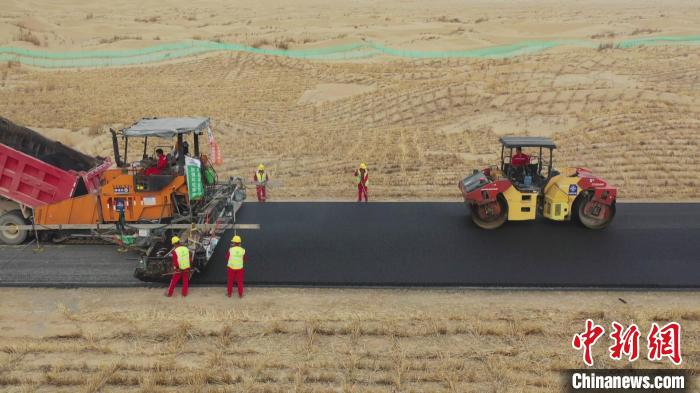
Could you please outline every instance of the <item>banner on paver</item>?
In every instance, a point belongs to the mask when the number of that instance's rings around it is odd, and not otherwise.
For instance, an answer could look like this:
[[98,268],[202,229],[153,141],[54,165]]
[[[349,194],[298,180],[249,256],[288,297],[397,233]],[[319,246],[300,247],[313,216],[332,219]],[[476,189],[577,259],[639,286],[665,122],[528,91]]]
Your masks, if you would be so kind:
[[200,160],[189,157],[185,157],[186,171],[186,175],[189,197],[190,200],[198,200],[204,196],[204,189],[202,180],[201,165]]
[[223,158],[221,153],[220,148],[214,137],[214,135],[209,126],[207,129],[207,133],[209,141],[211,152],[210,162],[215,165],[219,165],[223,164]]

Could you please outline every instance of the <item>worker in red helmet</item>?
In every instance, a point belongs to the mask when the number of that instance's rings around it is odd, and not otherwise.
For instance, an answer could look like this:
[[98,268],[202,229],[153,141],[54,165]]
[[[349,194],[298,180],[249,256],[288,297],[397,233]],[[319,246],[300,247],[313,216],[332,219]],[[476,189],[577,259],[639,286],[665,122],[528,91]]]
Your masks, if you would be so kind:
[[265,171],[265,166],[261,163],[258,167],[256,172],[254,174],[253,180],[256,185],[256,190],[258,201],[262,203],[266,201],[266,186],[269,179],[268,175]]
[[361,203],[363,196],[366,203],[368,200],[368,171],[367,166],[363,161],[359,167],[354,174],[356,178],[358,190],[358,197],[357,201]]
[[172,245],[175,247],[172,253],[172,260],[174,271],[167,293],[167,297],[171,297],[176,287],[181,278],[183,280],[182,289],[182,296],[186,297],[188,293],[189,277],[192,258],[191,254],[188,248],[182,244],[180,238],[174,235],[171,240]]
[[243,271],[244,263],[247,263],[246,250],[240,246],[242,241],[240,236],[237,235],[232,238],[232,246],[228,251],[226,259],[227,261],[227,296],[231,298],[232,292],[232,288],[234,279],[237,283],[238,293],[239,298],[243,297],[244,290],[243,285]]

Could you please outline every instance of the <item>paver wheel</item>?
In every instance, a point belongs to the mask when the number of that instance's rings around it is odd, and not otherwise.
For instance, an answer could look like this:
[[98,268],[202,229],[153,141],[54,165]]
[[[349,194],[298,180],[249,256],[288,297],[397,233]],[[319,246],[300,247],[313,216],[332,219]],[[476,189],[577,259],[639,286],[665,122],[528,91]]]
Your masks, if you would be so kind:
[[0,243],[12,245],[22,244],[26,239],[29,231],[20,229],[16,226],[22,225],[26,225],[27,223],[18,211],[13,211],[0,216],[0,227],[8,226],[12,227],[16,227],[4,230],[0,230]]

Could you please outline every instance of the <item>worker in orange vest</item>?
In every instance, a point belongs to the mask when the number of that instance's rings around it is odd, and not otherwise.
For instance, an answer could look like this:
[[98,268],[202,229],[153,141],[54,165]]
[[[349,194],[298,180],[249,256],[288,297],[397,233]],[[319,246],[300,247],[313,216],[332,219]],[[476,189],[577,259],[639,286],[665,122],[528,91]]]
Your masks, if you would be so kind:
[[366,165],[363,161],[359,167],[354,174],[357,180],[358,194],[358,202],[361,202],[363,195],[365,202],[367,202],[368,196],[368,170]]
[[254,175],[253,180],[255,182],[258,201],[262,203],[266,201],[266,187],[269,177],[265,171],[265,166],[261,163],[258,167]]
[[174,271],[166,296],[171,297],[179,280],[182,278],[183,282],[182,289],[182,296],[186,297],[188,293],[189,277],[192,258],[191,254],[188,248],[182,244],[180,238],[174,235],[171,240],[172,245],[175,247],[172,253],[172,260]]
[[235,235],[232,240],[233,245],[229,250],[227,254],[227,296],[231,298],[232,292],[232,288],[234,279],[237,283],[238,293],[239,298],[242,298],[244,290],[243,285],[243,272],[244,263],[247,263],[246,250],[240,246],[242,241],[241,236]]

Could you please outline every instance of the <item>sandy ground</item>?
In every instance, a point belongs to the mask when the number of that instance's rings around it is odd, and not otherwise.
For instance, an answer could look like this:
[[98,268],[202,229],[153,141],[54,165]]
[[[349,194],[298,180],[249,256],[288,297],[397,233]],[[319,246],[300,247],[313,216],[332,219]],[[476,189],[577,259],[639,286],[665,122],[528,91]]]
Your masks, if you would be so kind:
[[271,48],[278,42],[285,42],[292,47],[311,47],[368,39],[407,49],[468,49],[530,40],[551,39],[614,39],[652,35],[690,35],[700,33],[700,10],[694,0],[646,1],[623,0],[579,2],[575,1],[533,0],[518,1],[440,0],[430,2],[393,0],[378,2],[367,0],[337,1],[303,0],[288,3],[275,0],[249,1],[208,0],[189,2],[181,0],[126,0],[118,3],[101,1],[69,0],[60,3],[44,0],[5,0],[0,14],[0,45],[37,45],[16,39],[20,27],[32,32],[39,41],[38,46],[50,49],[131,48],[157,43],[190,39],[203,39],[250,44],[268,42]]
[[[271,199],[353,198],[352,171],[361,159],[370,164],[372,199],[459,199],[456,182],[475,167],[494,163],[498,156],[497,138],[504,134],[548,135],[560,145],[555,165],[589,165],[619,188],[623,199],[680,199],[700,197],[700,50],[694,46],[596,50],[568,47],[508,60],[406,60],[384,57],[365,61],[319,62],[234,53],[213,55],[169,64],[97,70],[44,71],[9,63],[0,65],[0,114],[90,154],[111,154],[107,128],[124,126],[144,116],[210,116],[227,159],[220,173],[250,175],[258,162],[265,162],[277,184],[269,190]],[[220,288],[195,288],[189,298],[164,299],[160,289],[0,289],[0,391],[261,391],[475,391],[561,391],[559,370],[581,366],[580,354],[570,348],[570,340],[588,316],[608,326],[611,321],[637,322],[645,332],[651,320],[683,322],[684,367],[697,370],[699,319],[696,292],[661,293],[251,289],[245,300],[225,299]],[[471,49],[531,40],[584,39],[603,44],[636,37],[700,34],[700,8],[695,1],[430,1],[255,1],[69,1],[3,0],[0,12],[0,45],[59,51],[138,48],[186,39],[206,39],[268,47],[313,48],[368,39],[398,48],[429,50]],[[607,359],[601,345],[595,349],[597,367],[625,366]],[[642,361],[633,367],[654,366]]]
[[[225,299],[223,288],[193,288],[189,297],[164,298],[162,289],[0,289],[0,371],[0,389],[7,391],[143,391],[147,392],[172,391],[319,392],[323,391],[482,392],[561,392],[561,370],[582,366],[581,354],[571,348],[571,338],[582,331],[585,318],[591,318],[609,330],[610,322],[637,323],[645,336],[651,323],[672,320],[682,323],[683,368],[697,370],[700,345],[700,317],[697,292],[591,292],[460,290],[279,289],[251,288],[244,299]],[[669,367],[669,361],[659,363],[612,361],[607,356],[608,339],[603,339],[593,348],[595,367]]]
[[[600,50],[564,46],[544,53],[503,60],[411,60],[383,57],[365,61],[323,62],[238,53],[215,54],[168,64],[98,70],[48,71],[31,69],[11,63],[0,65],[0,114],[92,154],[111,155],[111,142],[106,128],[125,126],[144,116],[210,116],[227,160],[219,169],[220,174],[251,176],[258,163],[266,163],[274,183],[268,192],[271,199],[349,199],[354,197],[352,171],[361,160],[370,166],[370,196],[375,200],[460,199],[456,182],[474,169],[498,162],[500,152],[498,137],[506,134],[549,135],[559,144],[554,167],[573,165],[589,167],[619,188],[621,199],[683,200],[700,198],[700,46],[665,46]],[[539,0],[518,2],[437,1],[428,6],[420,2],[317,2],[305,0],[292,6],[270,1],[246,3],[223,1],[198,3],[135,1],[109,4],[75,1],[59,5],[43,1],[9,1],[0,12],[0,44],[38,48],[34,43],[18,40],[18,29],[34,32],[45,50],[122,49],[195,37],[272,47],[283,41],[295,49],[368,39],[396,47],[434,50],[475,48],[530,40],[583,39],[607,44],[627,38],[700,33],[700,9],[694,1],[653,2],[649,1],[561,2]],[[132,150],[132,160],[142,154]],[[168,147],[171,141],[157,142]]]

